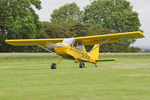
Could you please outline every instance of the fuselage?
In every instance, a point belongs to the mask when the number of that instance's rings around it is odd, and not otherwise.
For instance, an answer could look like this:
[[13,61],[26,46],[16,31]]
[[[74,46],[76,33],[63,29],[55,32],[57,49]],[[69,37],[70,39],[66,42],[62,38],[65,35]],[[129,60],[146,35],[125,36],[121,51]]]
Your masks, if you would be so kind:
[[57,46],[54,47],[55,53],[58,55],[62,56],[63,58],[70,59],[76,59],[88,62],[93,62],[94,64],[95,60],[94,57],[93,59],[91,55],[87,54],[84,54],[86,53],[78,49],[73,46],[63,43],[57,43]]

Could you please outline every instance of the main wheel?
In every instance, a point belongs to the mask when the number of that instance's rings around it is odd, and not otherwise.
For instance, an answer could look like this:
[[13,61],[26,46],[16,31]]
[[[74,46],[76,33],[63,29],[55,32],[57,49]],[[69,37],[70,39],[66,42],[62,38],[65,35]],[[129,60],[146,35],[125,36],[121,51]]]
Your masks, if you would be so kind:
[[79,67],[80,68],[85,68],[85,66],[84,62],[80,62]]
[[56,64],[54,63],[51,64],[51,69],[56,69]]

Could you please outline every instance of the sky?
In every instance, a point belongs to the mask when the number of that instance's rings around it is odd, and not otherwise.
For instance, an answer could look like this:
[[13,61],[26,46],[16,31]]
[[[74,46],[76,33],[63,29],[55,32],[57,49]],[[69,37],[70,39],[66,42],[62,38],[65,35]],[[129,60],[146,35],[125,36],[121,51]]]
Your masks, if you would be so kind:
[[[139,13],[139,17],[141,24],[141,29],[145,32],[143,32],[145,36],[146,37],[142,39],[138,39],[133,45],[132,43],[132,46],[139,47],[145,49],[150,49],[150,24],[149,26],[150,22],[150,0],[128,0],[131,4],[133,6],[133,10]],[[62,6],[67,3],[70,3],[75,2],[81,9],[82,11],[86,5],[91,4],[89,3],[93,0],[41,0],[42,2],[42,9],[38,11],[37,9],[36,12],[39,16],[40,17],[40,21],[50,21],[50,15],[53,11],[53,10],[57,9],[61,6]]]

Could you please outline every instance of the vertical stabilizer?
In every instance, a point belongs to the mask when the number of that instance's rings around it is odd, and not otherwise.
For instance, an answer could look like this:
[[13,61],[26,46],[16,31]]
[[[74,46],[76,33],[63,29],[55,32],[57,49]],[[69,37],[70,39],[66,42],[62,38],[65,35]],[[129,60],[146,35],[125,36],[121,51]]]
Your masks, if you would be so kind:
[[83,52],[84,54],[87,53],[87,52],[84,45],[83,46]]
[[91,51],[90,51],[89,55],[91,56],[96,60],[98,60],[99,56],[99,44],[95,44]]

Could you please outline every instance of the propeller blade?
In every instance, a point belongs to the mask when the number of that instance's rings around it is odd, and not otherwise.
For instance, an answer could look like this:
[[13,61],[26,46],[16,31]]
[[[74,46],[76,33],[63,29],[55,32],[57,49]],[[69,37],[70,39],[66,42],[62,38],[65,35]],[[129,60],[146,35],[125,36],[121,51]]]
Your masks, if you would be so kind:
[[58,45],[56,45],[56,44],[48,42],[47,45],[49,46],[46,48],[52,48]]
[[46,48],[50,49],[54,47],[62,47],[66,48],[68,47],[64,44],[56,44],[48,42],[47,45],[49,46]]

